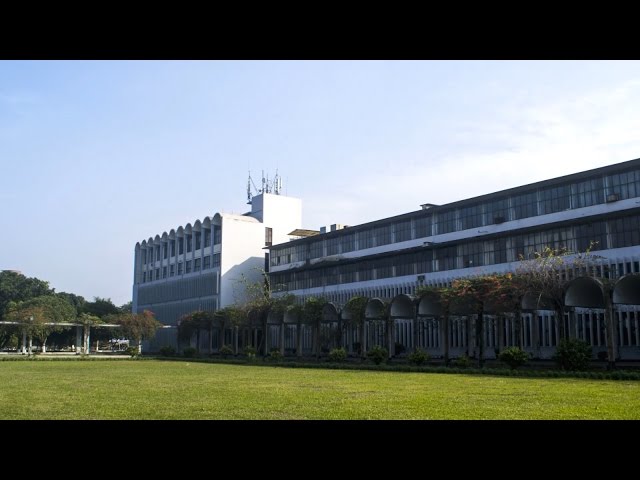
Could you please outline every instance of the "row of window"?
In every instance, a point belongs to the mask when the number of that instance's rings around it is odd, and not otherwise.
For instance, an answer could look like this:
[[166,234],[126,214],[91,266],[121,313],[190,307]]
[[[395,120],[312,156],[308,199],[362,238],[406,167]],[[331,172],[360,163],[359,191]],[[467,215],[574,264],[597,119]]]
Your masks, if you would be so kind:
[[[214,295],[218,293],[218,275],[213,271],[208,273],[183,279],[179,281],[165,282],[141,286],[138,292],[138,305],[148,305],[156,303],[163,303],[182,300],[190,298],[203,297]],[[155,309],[153,313],[157,313]]]
[[220,266],[220,253],[207,256],[202,259],[198,258],[184,262],[179,262],[160,268],[152,269],[142,272],[142,283],[150,282],[162,278],[172,277],[176,275],[188,274],[193,272],[197,272],[202,270],[206,270]]
[[[376,259],[366,259],[340,265],[294,272],[277,272],[271,274],[272,284],[277,285],[279,289],[294,290],[386,278],[427,273],[511,262],[533,257],[534,253],[542,251],[547,246],[556,249],[566,248],[570,251],[584,251],[591,247],[595,250],[601,250],[640,245],[640,214],[617,219],[597,221],[575,226],[569,226],[516,235],[507,235],[486,241],[472,240],[462,241],[456,245],[428,248],[418,252],[407,253]],[[639,267],[635,265],[632,271],[638,271]]]
[[183,237],[167,241],[157,245],[146,248],[141,251],[142,259],[142,264],[150,264],[156,261],[176,256],[176,249],[180,256],[185,253],[185,246],[187,253],[206,247],[212,246],[212,240],[214,245],[221,244],[221,227],[213,225],[211,229],[207,228],[203,228],[202,232],[194,232],[194,234],[187,234]]
[[540,188],[516,195],[508,196],[455,209],[441,210],[435,213],[419,212],[414,218],[398,220],[364,230],[348,229],[329,239],[317,239],[290,246],[284,246],[272,249],[271,264],[273,266],[344,253],[399,242],[490,225],[530,217],[636,197],[640,197],[640,169],[552,187]]

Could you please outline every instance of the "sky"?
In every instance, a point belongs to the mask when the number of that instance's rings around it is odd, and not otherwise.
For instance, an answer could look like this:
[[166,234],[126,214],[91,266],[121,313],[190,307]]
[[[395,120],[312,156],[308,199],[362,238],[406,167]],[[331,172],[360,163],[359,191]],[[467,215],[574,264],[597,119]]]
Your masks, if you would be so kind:
[[640,157],[640,61],[0,61],[0,269],[11,269],[48,281],[55,289],[85,296],[111,298],[118,306],[131,300],[135,243],[217,212],[245,213],[247,172],[259,181],[262,169],[272,176],[277,169],[283,180],[285,194],[303,199],[303,227],[315,229],[334,223],[353,225],[419,209],[422,203],[441,204]]

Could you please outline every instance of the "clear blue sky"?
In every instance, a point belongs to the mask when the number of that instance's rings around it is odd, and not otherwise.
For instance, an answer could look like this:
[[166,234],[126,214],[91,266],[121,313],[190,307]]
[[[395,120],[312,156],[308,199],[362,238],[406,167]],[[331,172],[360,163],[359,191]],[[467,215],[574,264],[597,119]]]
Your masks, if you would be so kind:
[[244,213],[247,169],[259,180],[261,169],[284,176],[286,193],[303,199],[303,226],[314,228],[333,223],[355,224],[418,209],[423,202],[440,204],[561,175],[640,157],[640,62],[516,61],[360,62],[290,61],[278,62],[0,61],[0,269],[15,269],[50,282],[56,290],[77,293],[89,299],[100,295],[121,304],[131,299],[133,251],[136,242],[219,211]]

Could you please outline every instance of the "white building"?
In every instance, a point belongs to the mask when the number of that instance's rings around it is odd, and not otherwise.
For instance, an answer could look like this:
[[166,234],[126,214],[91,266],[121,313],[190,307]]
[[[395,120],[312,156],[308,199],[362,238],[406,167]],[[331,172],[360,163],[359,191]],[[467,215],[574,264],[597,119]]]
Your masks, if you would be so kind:
[[[443,286],[460,277],[511,271],[517,268],[521,256],[527,258],[547,247],[584,251],[594,242],[593,254],[600,258],[596,276],[615,280],[627,274],[640,273],[640,159],[552,179],[443,205],[424,204],[420,210],[359,225],[333,229],[317,235],[274,245],[270,249],[270,284],[299,297],[322,297],[333,303],[338,312],[355,295],[390,302],[408,302],[405,296],[414,294],[419,285]],[[409,349],[419,345],[437,355],[441,353],[441,342],[448,342],[454,355],[469,352],[470,337],[466,320],[451,326],[447,339],[441,338],[437,320],[429,326],[429,334],[419,337],[410,314],[406,322],[396,322],[395,341]],[[522,344],[536,356],[547,359],[552,354],[558,339],[558,325],[551,311],[527,314]],[[640,358],[640,314],[637,307],[618,306],[617,312],[618,345],[628,358]],[[604,348],[602,311],[577,308],[571,311],[570,328],[572,335],[589,340],[594,347]],[[497,323],[486,330],[492,332],[486,344],[498,348],[508,345],[504,332],[510,332],[508,323]],[[376,343],[375,337],[367,335],[369,344]]]
[[[242,276],[250,281],[258,281],[263,270],[268,269],[268,255],[263,247],[289,240],[288,234],[301,226],[301,199],[270,193],[262,193],[253,197],[250,212],[240,215],[221,213],[179,227],[136,244],[135,253],[133,296],[133,312],[152,310],[159,321],[168,326],[175,326],[182,315],[199,310],[215,310],[237,302],[243,302],[244,286],[241,281]],[[161,329],[149,348],[154,350],[165,345],[176,347],[176,328]]]

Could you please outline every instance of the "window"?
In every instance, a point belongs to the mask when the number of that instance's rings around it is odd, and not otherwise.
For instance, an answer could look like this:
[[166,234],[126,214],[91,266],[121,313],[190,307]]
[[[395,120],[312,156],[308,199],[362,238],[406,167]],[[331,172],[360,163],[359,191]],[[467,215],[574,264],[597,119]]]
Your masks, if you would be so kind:
[[175,264],[171,264],[170,267],[169,276],[172,277],[175,275]]
[[142,264],[146,264],[147,262],[147,253],[146,249],[141,251],[142,257]]
[[221,261],[221,257],[220,253],[217,253],[213,255],[213,267],[220,267]]
[[343,235],[340,237],[341,251],[343,253],[350,252],[354,250],[355,250],[355,237],[356,237],[354,233]]
[[153,263],[153,248],[151,248],[147,250],[148,254],[147,256],[149,265],[150,264]]
[[442,234],[451,232],[456,231],[456,210],[450,210],[437,213],[437,234]]
[[395,229],[395,242],[400,242],[412,239],[411,220],[407,220],[405,221],[399,222],[394,225]]
[[181,236],[178,240],[178,247],[179,253],[180,255],[184,254],[184,238],[182,237]]
[[192,250],[192,235],[186,235],[186,250],[187,252],[191,252]]
[[272,246],[273,241],[272,238],[272,228],[268,227],[265,227],[265,246]]
[[143,274],[142,283],[146,282],[146,272],[143,272]]
[[178,264],[178,268],[177,273],[178,275],[182,275],[183,273],[183,262],[179,262]]
[[156,280],[160,279],[160,270],[159,268],[155,270],[155,278]]
[[420,238],[432,235],[432,216],[426,216],[419,218],[415,219],[415,238]]
[[334,237],[326,240],[327,248],[327,255],[332,255],[339,254],[341,250],[339,250],[341,238],[339,237]]
[[200,250],[201,248],[201,232],[196,232],[195,235],[195,250]]
[[163,252],[163,258],[166,259],[168,258],[168,243],[164,242],[162,246]]
[[205,256],[204,259],[204,264],[203,268],[204,270],[212,268],[211,267],[211,256]]
[[604,189],[602,181],[602,178],[596,178],[576,183],[572,185],[572,208],[580,208],[594,205],[604,203]]
[[570,198],[571,190],[570,185],[563,185],[561,186],[548,188],[546,189],[540,190],[540,214],[546,214],[568,210],[570,207]]
[[157,245],[155,249],[155,257],[156,261],[160,260],[161,256],[160,249],[160,245]]
[[512,199],[514,218],[516,220],[536,216],[538,215],[537,196],[536,191],[515,196]]
[[208,247],[211,246],[212,237],[211,234],[211,229],[206,228],[205,230],[204,228],[204,247]]
[[216,245],[221,243],[221,226],[214,225],[213,227],[212,225],[213,231],[213,244]]
[[373,236],[371,230],[362,230],[364,231],[357,232],[357,236],[358,248],[360,250],[373,247]]
[[185,273],[187,274],[191,273],[191,260],[187,261],[186,262]]
[[176,253],[176,241],[174,240],[173,239],[170,243],[170,255],[171,257],[175,257]]
[[163,267],[162,268],[162,278],[167,278],[167,267],[165,266]]
[[510,220],[508,204],[508,198],[504,197],[490,202],[486,204],[485,222],[484,225],[499,224]]
[[475,228],[479,227],[483,225],[482,205],[470,205],[472,206],[462,207],[460,210],[461,230]]
[[312,242],[310,245],[310,258],[315,258],[322,257],[323,255],[323,240],[317,240],[319,241]]
[[201,260],[202,259],[198,258],[194,260],[194,272],[197,272],[201,270]]
[[373,228],[373,235],[375,239],[375,245],[377,246],[386,245],[391,243],[391,224],[377,227]]

